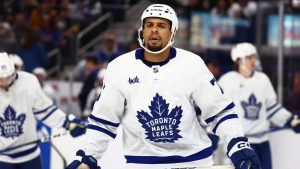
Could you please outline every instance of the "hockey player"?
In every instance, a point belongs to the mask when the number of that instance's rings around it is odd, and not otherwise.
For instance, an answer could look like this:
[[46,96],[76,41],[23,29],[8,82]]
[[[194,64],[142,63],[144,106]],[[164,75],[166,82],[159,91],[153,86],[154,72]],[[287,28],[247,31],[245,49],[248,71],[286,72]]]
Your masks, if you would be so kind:
[[[291,113],[280,105],[277,100],[275,91],[268,77],[263,72],[255,71],[256,65],[257,50],[251,43],[240,43],[231,49],[231,57],[235,64],[236,70],[227,73],[222,76],[219,81],[220,86],[232,97],[237,108],[238,115],[242,122],[242,126],[246,136],[249,135],[249,142],[251,143],[251,147],[256,151],[262,165],[262,169],[272,169],[270,146],[268,140],[267,130],[268,132],[271,122],[276,125],[282,127],[291,127],[296,133],[300,133],[300,123],[298,119],[293,117]],[[260,135],[255,135],[258,133],[263,133]]]
[[25,146],[20,146],[33,141],[37,140],[36,127],[36,119],[40,120],[51,127],[63,127],[70,131],[72,136],[76,136],[84,133],[85,129],[75,123],[76,118],[67,115],[55,106],[51,100],[43,92],[36,77],[32,74],[21,71],[16,72],[12,58],[6,53],[2,52],[0,54],[0,153],[0,169],[42,169],[40,157],[40,151],[37,144],[32,144]]
[[177,48],[171,47],[178,25],[178,20],[173,8],[163,4],[155,4],[149,6],[143,13],[141,18],[142,24],[139,30],[139,40],[141,48],[125,54],[117,58],[109,64],[104,79],[104,85],[100,96],[94,106],[92,113],[89,117],[89,122],[85,149],[76,152],[81,158],[72,162],[67,169],[94,169],[99,168],[97,162],[103,155],[110,141],[116,137],[116,129],[122,122],[123,130],[123,144],[126,161],[126,169],[153,169],[207,167],[213,166],[211,142],[196,118],[195,105],[201,109],[201,117],[213,128],[213,132],[220,136],[228,144],[228,154],[237,169],[259,169],[260,165],[255,153],[249,146],[247,140],[244,136],[234,109],[234,104],[223,92],[201,58],[193,53]]

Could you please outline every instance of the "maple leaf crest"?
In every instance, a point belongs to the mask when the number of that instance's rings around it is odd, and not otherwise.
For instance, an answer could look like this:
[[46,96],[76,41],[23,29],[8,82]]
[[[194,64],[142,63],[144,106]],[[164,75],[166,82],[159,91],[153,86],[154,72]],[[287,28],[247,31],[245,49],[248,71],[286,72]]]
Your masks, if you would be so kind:
[[4,118],[0,117],[0,135],[7,138],[12,137],[12,138],[17,137],[23,133],[23,129],[22,127],[24,122],[26,118],[26,116],[24,113],[19,115],[20,116],[16,117],[16,112],[10,105],[5,109],[4,114]]
[[241,104],[244,110],[245,114],[245,118],[251,120],[257,120],[259,117],[259,113],[261,109],[262,105],[262,103],[261,102],[257,102],[257,100],[254,94],[251,94],[248,100],[248,102],[244,101],[241,101]]
[[146,132],[147,137],[145,138],[155,142],[173,142],[178,139],[183,137],[179,135],[180,130],[178,129],[180,124],[182,115],[182,111],[181,106],[176,106],[172,109],[170,113],[169,112],[169,105],[164,98],[157,93],[153,98],[149,107],[150,111],[150,114],[146,112],[143,110],[137,112],[137,116],[138,120],[142,125]]

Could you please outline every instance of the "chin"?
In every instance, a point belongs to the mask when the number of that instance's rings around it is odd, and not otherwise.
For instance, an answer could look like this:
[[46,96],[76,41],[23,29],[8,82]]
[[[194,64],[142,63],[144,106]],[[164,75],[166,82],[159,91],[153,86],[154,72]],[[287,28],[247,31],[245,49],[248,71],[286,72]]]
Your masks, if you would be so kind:
[[160,46],[149,46],[148,49],[155,52],[158,51],[159,51],[163,48]]

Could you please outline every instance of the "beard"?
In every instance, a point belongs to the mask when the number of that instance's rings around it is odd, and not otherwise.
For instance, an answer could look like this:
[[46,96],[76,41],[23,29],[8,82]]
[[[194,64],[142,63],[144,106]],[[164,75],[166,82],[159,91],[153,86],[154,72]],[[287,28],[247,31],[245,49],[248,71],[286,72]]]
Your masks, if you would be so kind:
[[161,44],[160,46],[154,46],[148,45],[148,49],[151,51],[156,52],[161,50],[162,48]]

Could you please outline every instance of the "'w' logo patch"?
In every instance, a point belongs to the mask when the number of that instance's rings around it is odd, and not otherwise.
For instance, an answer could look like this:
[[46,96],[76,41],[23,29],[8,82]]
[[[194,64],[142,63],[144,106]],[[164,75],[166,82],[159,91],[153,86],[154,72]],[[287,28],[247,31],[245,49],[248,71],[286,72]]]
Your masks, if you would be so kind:
[[140,83],[139,80],[140,79],[136,76],[135,78],[129,78],[128,82],[129,84]]
[[148,136],[145,138],[155,142],[173,142],[178,139],[183,137],[179,135],[180,130],[178,129],[182,115],[183,110],[182,112],[181,106],[177,106],[171,110],[170,114],[169,111],[169,105],[163,97],[157,94],[156,94],[152,101],[151,100],[151,105],[149,106],[150,110],[150,114],[142,110],[137,112],[137,117],[139,121],[142,125],[146,132],[145,134]]

